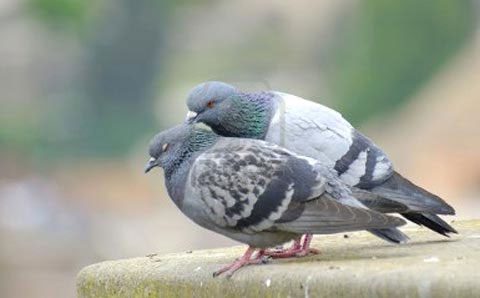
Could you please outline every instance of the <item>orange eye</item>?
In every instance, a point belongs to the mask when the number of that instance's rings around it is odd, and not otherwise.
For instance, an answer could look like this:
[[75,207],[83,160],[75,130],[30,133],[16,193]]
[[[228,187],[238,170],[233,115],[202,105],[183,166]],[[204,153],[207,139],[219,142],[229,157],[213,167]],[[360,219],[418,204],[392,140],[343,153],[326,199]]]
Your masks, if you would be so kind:
[[207,105],[208,108],[213,108],[215,104],[213,100],[212,100],[208,102]]

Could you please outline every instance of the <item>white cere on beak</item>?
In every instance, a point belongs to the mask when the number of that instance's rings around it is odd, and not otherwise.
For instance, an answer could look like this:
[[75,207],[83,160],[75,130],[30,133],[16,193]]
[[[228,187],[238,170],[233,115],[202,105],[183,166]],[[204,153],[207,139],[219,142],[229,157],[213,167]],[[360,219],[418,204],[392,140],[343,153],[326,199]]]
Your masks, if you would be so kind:
[[151,163],[155,162],[157,160],[153,157],[151,157],[148,162]]
[[192,111],[188,111],[188,112],[186,116],[186,121],[189,121],[195,118],[198,114],[198,113]]

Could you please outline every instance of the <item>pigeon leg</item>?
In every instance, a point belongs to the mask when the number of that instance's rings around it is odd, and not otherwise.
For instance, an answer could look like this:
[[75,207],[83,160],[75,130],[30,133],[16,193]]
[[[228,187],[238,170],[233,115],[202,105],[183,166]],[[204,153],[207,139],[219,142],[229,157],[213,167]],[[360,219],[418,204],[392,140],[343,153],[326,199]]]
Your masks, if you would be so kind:
[[280,248],[276,248],[273,250],[266,250],[264,255],[275,258],[280,258],[277,256],[287,254],[291,254],[292,251],[297,251],[301,249],[302,245],[301,237],[298,238],[293,240],[293,245],[288,248],[284,248],[280,246]]
[[319,253],[318,249],[310,248],[311,241],[314,235],[310,234],[304,234],[302,242],[301,238],[295,240],[293,244],[290,248],[284,250],[266,251],[264,254],[274,259],[279,258],[303,257],[310,254],[317,254]]
[[256,249],[256,248],[249,246],[247,250],[243,256],[233,262],[232,264],[228,265],[213,273],[213,277],[216,277],[226,272],[226,277],[229,278],[239,269],[245,266],[255,264],[262,264],[266,262],[265,255],[265,249],[260,249],[257,254],[252,257]]
[[309,254],[318,254],[321,252],[317,249],[313,248],[310,247],[313,236],[312,234],[305,234],[304,237],[302,245],[301,250],[297,252],[297,257],[306,256]]

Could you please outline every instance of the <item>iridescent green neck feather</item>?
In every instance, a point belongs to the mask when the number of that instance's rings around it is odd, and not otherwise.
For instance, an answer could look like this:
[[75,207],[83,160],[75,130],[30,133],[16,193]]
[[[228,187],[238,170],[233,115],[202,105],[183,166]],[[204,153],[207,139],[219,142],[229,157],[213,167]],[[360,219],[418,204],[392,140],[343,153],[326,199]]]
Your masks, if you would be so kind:
[[212,125],[211,128],[218,134],[223,136],[234,137],[252,138],[259,139],[264,139],[269,127],[270,120],[272,116],[273,98],[274,95],[268,92],[260,92],[258,93],[239,93],[232,96],[228,99],[229,103],[220,114],[219,119],[220,120],[218,125]]

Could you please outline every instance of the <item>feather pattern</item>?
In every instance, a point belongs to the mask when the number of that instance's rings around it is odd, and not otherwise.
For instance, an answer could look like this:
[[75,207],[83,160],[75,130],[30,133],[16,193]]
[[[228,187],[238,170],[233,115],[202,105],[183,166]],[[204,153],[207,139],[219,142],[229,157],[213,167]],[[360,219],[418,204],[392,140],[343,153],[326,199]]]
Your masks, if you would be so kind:
[[341,114],[325,106],[289,94],[278,92],[273,92],[276,96],[275,112],[266,135],[265,140],[285,147],[293,151],[319,160],[335,169],[342,180],[349,185],[363,187],[372,187],[386,180],[393,172],[392,165],[387,156],[367,138],[353,128],[350,123],[343,118]]
[[[369,208],[386,213],[399,212],[408,219],[426,226],[436,231],[443,229],[441,235],[455,230],[434,214],[454,214],[454,209],[440,198],[405,179],[395,172],[391,162],[384,152],[368,138],[359,132],[337,112],[320,104],[290,94],[274,91],[250,93],[241,91],[230,85],[220,82],[207,82],[195,87],[188,99],[188,109],[200,114],[196,121],[205,123],[222,136],[229,136],[261,139],[281,146],[298,154],[312,158],[334,171],[340,180],[350,186],[365,190],[361,195],[363,201]],[[217,108],[205,109],[212,100],[218,103]],[[384,237],[391,238],[399,234],[389,233]],[[282,218],[289,218],[295,213],[289,212]]]
[[369,210],[360,203],[343,204],[355,200],[350,194],[350,190],[335,178],[335,174],[312,159],[299,157],[290,152],[275,145],[260,141],[228,138],[220,140],[210,149],[201,154],[193,164],[188,181],[189,194],[195,194],[203,207],[206,220],[213,222],[216,230],[238,240],[235,235],[244,240],[245,234],[270,233],[276,231],[281,234],[286,233],[333,233],[341,231],[366,229],[382,227],[389,228],[403,224],[399,219]]

